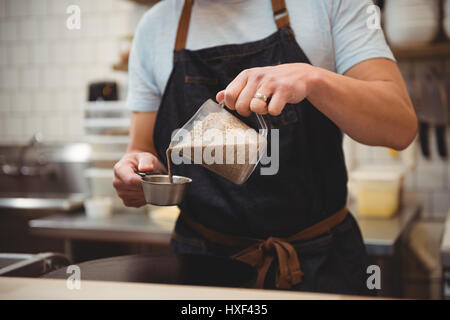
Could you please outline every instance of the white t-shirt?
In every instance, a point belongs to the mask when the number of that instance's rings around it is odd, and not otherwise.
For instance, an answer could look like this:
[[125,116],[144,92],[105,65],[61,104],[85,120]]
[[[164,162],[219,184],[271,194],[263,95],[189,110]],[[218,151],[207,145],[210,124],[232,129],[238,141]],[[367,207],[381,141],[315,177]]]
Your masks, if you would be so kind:
[[[351,67],[365,60],[382,57],[394,60],[393,55],[385,40],[382,30],[369,27],[367,23],[373,12],[367,13],[368,6],[373,5],[372,0],[286,0],[291,23],[297,41],[313,65],[342,74]],[[129,84],[127,105],[132,111],[157,111],[173,65],[173,52],[179,18],[183,5],[183,0],[165,0],[156,4],[143,16],[136,31],[130,55],[129,68]],[[277,31],[270,0],[195,0],[192,12],[186,47],[193,50],[228,44],[240,44],[262,39]]]

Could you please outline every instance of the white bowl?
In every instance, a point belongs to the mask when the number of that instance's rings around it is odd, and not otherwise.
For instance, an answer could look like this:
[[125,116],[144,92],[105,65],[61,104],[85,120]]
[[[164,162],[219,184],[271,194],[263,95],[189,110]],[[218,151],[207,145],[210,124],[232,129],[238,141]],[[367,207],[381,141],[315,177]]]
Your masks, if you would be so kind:
[[385,3],[385,10],[391,10],[397,8],[405,8],[403,9],[415,8],[420,7],[437,11],[439,10],[439,0],[386,0]]
[[435,0],[387,0],[384,15],[385,27],[386,35],[392,45],[398,47],[407,47],[423,45],[433,41],[439,30],[439,2]]
[[94,197],[87,199],[84,203],[85,208],[85,212],[88,218],[93,219],[105,219],[109,218],[112,214],[113,202],[112,198],[108,197]]
[[385,16],[385,20],[387,24],[396,25],[402,25],[406,23],[417,21],[428,20],[433,20],[438,22],[439,18],[439,14],[432,11],[420,8],[415,9],[411,8],[405,9],[400,8],[396,8],[396,9],[386,12]]
[[422,21],[416,21],[413,23],[405,23],[402,25],[393,25],[386,24],[386,35],[391,45],[395,47],[408,47],[419,46],[427,44],[433,41],[437,35],[439,29],[439,25],[437,21],[429,20],[424,20]]
[[112,183],[114,176],[113,169],[93,168],[89,168],[85,170],[85,176],[88,180],[90,185],[91,191],[92,196],[107,196],[112,197],[116,196],[116,193]]

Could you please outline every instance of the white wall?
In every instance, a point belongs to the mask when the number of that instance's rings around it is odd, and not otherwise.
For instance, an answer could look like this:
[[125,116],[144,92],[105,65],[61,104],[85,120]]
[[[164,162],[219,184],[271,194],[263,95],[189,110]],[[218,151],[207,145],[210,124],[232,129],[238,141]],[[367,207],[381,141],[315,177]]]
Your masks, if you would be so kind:
[[[111,65],[118,61],[120,44],[124,36],[132,34],[139,18],[146,8],[125,0],[0,0],[0,143],[24,142],[34,133],[41,130],[46,140],[55,141],[80,140],[83,133],[81,124],[83,103],[86,99],[88,83],[93,80],[110,79],[118,81],[122,88],[121,93],[124,100],[126,89],[126,73],[112,71]],[[69,16],[65,11],[69,4],[79,5],[81,10],[81,30],[67,30],[66,20]]]

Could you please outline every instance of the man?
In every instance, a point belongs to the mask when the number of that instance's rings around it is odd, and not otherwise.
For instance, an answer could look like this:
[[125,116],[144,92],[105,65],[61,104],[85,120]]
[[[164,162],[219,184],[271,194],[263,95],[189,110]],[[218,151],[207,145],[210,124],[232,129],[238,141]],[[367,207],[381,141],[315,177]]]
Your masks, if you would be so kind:
[[115,166],[114,186],[126,205],[137,207],[146,204],[137,171],[164,172],[167,164],[164,154],[174,130],[181,127],[195,112],[204,101],[215,96],[250,125],[255,127],[254,113],[263,114],[270,127],[279,130],[279,172],[272,176],[264,176],[255,171],[246,183],[238,186],[196,165],[175,166],[175,173],[193,178],[193,182],[186,198],[180,206],[181,212],[172,237],[171,248],[177,252],[229,256],[252,265],[259,271],[255,286],[259,287],[361,294],[365,294],[365,250],[357,224],[346,208],[347,178],[342,147],[342,132],[364,144],[390,147],[399,150],[406,148],[416,136],[417,122],[405,85],[381,30],[369,27],[367,9],[373,2],[356,0],[305,0],[301,1],[267,0],[166,0],[154,6],[143,18],[136,32],[129,65],[130,77],[128,104],[132,110],[131,141],[126,155]]

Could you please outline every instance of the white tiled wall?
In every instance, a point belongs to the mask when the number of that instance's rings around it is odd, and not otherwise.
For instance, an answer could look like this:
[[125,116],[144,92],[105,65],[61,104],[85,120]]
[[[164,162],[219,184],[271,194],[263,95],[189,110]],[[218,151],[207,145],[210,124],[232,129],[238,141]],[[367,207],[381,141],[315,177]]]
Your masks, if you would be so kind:
[[[80,140],[82,133],[81,119],[83,103],[86,99],[88,82],[105,79],[117,81],[122,88],[120,98],[125,98],[126,86],[126,73],[112,71],[111,66],[119,60],[119,52],[123,37],[132,34],[140,16],[147,8],[126,0],[0,0],[0,143],[12,143],[25,141],[36,131],[42,132],[46,140],[55,141]],[[67,15],[66,8],[71,4],[79,5],[81,12],[81,30],[69,30],[66,26]]]

